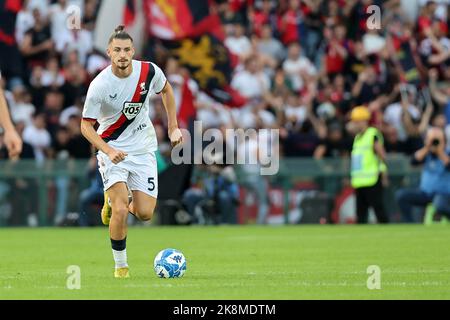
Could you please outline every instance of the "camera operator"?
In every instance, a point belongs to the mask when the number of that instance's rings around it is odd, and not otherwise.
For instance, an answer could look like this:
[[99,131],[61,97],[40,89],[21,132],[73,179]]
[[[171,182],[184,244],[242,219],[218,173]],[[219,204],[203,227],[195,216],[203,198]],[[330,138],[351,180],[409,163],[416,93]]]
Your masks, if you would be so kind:
[[213,154],[205,154],[203,159],[208,160],[208,164],[202,164],[197,168],[202,172],[197,183],[197,187],[191,187],[185,191],[182,201],[187,210],[190,217],[190,222],[194,224],[238,224],[237,213],[237,209],[239,202],[239,189],[236,174],[232,165],[226,165],[226,156],[227,152],[231,152],[224,143],[223,148],[224,152],[220,151]]
[[421,176],[421,180],[419,188],[415,189],[401,189],[397,191],[396,198],[402,214],[402,218],[403,222],[418,222],[413,217],[412,211],[413,207],[418,207],[425,208],[429,203],[433,203],[437,213],[441,215],[450,216],[450,154],[445,149],[446,144],[445,137],[443,130],[437,127],[433,127],[428,130],[425,140],[425,146],[415,152],[412,161],[412,165],[424,164]]

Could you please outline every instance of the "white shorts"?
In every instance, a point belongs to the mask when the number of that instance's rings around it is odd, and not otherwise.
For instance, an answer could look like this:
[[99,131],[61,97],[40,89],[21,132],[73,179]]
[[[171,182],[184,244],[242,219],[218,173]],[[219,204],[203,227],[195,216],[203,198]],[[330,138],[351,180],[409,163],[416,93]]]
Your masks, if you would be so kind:
[[97,157],[99,169],[103,182],[105,191],[118,182],[125,182],[131,191],[141,191],[157,199],[158,191],[158,183],[157,164],[156,157],[154,152],[136,155],[127,155],[124,160],[116,164],[112,163],[112,162],[107,155],[100,151],[99,150]]

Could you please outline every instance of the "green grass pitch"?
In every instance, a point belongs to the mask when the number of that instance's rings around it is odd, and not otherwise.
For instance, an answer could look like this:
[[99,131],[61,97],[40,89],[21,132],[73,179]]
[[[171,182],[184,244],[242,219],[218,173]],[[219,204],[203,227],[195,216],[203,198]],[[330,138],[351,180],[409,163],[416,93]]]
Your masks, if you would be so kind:
[[[259,226],[183,227],[130,227],[127,242],[128,261],[130,265],[131,279],[114,279],[112,256],[107,228],[76,228],[0,229],[0,299],[450,299],[450,227],[442,225],[425,226],[419,225],[317,226],[295,226],[263,227]],[[153,260],[158,251],[170,247],[181,250],[187,258],[187,272],[182,279],[158,279],[153,271]],[[77,290],[66,289],[68,265],[78,265],[81,271],[81,288]],[[381,289],[372,290],[367,289],[367,267],[376,264],[381,269]]]

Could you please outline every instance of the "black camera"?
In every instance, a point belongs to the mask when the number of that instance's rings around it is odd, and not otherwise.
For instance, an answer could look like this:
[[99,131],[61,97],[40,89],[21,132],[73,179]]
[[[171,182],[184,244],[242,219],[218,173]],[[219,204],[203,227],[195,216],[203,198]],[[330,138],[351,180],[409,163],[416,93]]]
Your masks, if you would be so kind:
[[432,142],[433,147],[434,146],[438,146],[440,144],[440,140],[438,139],[433,139]]

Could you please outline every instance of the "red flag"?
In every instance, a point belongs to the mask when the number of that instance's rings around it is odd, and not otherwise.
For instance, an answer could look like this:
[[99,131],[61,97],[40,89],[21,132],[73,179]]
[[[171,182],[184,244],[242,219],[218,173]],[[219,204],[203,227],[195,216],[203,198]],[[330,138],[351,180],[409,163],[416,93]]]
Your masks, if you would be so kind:
[[[200,88],[220,102],[229,106],[242,106],[246,100],[236,91],[229,86],[233,68],[238,62],[237,56],[232,55],[223,44],[225,37],[220,18],[216,13],[210,11],[210,0],[145,0],[145,7],[150,34],[163,40],[164,45],[179,62],[190,70],[192,78],[196,80]],[[189,117],[194,109],[187,105],[188,114]],[[243,5],[247,1],[239,0]]]
[[211,33],[218,37],[223,36],[220,25],[220,19],[217,14],[210,13],[210,9],[209,0],[144,0],[144,9],[148,22],[148,30],[150,34],[164,40],[175,40],[182,39],[186,37],[197,36],[207,32]]
[[131,25],[134,23],[136,15],[136,11],[135,0],[126,0],[125,9],[124,7],[123,22],[125,26],[127,26]]
[[20,0],[6,0],[4,7],[4,9],[12,12],[17,13],[21,10],[22,6],[22,1]]
[[187,68],[191,73],[192,78],[196,80],[200,89],[206,92],[219,102],[229,106],[240,106],[245,104],[245,99],[229,86],[232,75],[232,60],[227,49],[220,40],[209,34],[205,34],[195,38],[188,38],[176,41],[163,41],[164,46],[169,50],[171,55],[177,59],[181,65]]
[[189,87],[189,77],[185,75],[182,88],[181,101],[178,113],[178,117],[177,117],[179,121],[180,127],[187,129],[191,120],[194,120],[196,116],[196,110],[193,102],[194,98],[192,92]]

